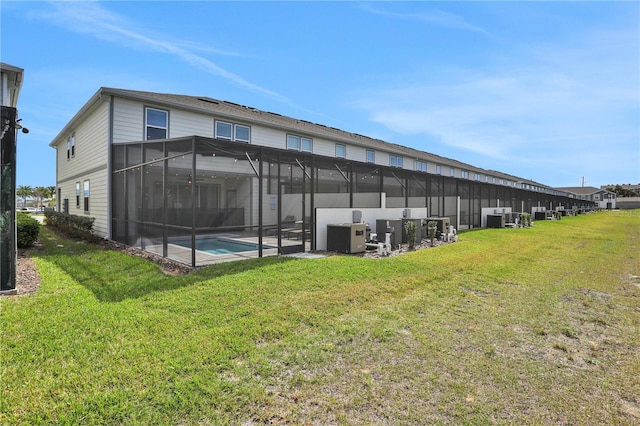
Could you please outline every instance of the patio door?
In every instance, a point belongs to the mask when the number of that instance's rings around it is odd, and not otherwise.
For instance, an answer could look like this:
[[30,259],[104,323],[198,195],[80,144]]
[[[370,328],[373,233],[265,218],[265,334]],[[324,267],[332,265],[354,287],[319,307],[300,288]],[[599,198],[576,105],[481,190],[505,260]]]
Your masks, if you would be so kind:
[[282,155],[280,163],[280,176],[279,180],[278,197],[280,201],[279,212],[280,223],[279,244],[280,253],[284,254],[300,252],[304,252],[306,243],[309,239],[310,220],[305,213],[305,190],[307,179],[304,163],[302,159],[292,155]]

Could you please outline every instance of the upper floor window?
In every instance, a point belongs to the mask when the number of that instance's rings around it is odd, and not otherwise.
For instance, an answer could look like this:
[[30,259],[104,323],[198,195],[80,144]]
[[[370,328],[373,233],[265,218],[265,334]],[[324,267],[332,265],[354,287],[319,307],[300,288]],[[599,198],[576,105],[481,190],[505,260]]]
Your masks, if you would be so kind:
[[436,165],[436,174],[440,175],[442,173],[442,169],[441,165]]
[[481,175],[477,173],[475,175],[475,180],[477,181],[481,181]]
[[391,167],[395,167],[402,168],[403,166],[403,157],[399,156],[391,155],[390,158],[390,165]]
[[220,121],[215,121],[215,137],[221,139],[233,140],[233,141],[249,143],[250,141],[250,127],[243,125]]
[[302,151],[307,152],[313,152],[313,142],[310,138],[293,135],[287,135],[287,149]]
[[342,144],[336,144],[335,147],[335,153],[336,157],[341,158],[346,158],[346,146]]
[[67,159],[69,160],[71,157],[71,140],[70,136],[67,140]]
[[374,163],[375,161],[375,152],[371,150],[367,150],[366,153],[366,162],[369,163]]
[[73,158],[75,155],[75,144],[76,146],[75,132],[71,137],[70,143],[71,157]]
[[416,161],[416,170],[426,172],[427,170],[427,163],[423,161],[417,160]]
[[461,173],[461,177],[467,179],[469,178],[469,172],[467,171],[462,171]]
[[455,176],[455,170],[454,168],[450,168],[450,176],[453,177]]
[[145,140],[164,139],[168,138],[168,111],[147,107],[145,110]]

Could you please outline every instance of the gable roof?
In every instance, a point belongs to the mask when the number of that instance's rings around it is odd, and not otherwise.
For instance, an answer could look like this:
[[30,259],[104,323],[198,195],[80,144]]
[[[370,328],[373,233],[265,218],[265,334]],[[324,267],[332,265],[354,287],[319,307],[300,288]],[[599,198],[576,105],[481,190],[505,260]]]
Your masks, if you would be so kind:
[[483,169],[463,162],[412,148],[327,126],[305,120],[293,118],[247,106],[208,97],[172,94],[102,87],[94,95],[76,114],[49,145],[54,146],[59,138],[70,131],[82,117],[110,95],[171,108],[172,107],[234,120],[245,120],[249,123],[258,123],[268,127],[297,132],[310,136],[321,137],[336,141],[405,156],[411,159],[416,159],[444,166],[466,170],[472,173],[478,173],[549,189],[555,189],[546,185],[530,180],[496,171]]

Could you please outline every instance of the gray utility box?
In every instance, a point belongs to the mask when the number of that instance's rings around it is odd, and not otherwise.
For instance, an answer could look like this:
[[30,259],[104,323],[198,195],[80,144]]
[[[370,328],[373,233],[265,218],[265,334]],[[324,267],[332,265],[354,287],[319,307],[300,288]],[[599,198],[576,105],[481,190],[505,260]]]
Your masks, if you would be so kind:
[[397,247],[402,243],[403,231],[403,219],[376,219],[376,226],[377,240],[381,242],[385,242],[386,233],[391,233],[391,244]]
[[438,235],[441,233],[448,233],[448,229],[450,225],[450,218],[448,217],[432,217],[425,219],[424,228],[425,226],[425,232],[428,239],[428,225],[427,225],[429,221],[433,221],[437,222],[437,227]]
[[534,213],[534,220],[546,220],[547,214],[547,212],[545,211],[537,211],[535,212]]
[[420,242],[423,238],[422,233],[422,219],[402,219],[402,243],[408,243],[408,235],[405,228],[405,224],[408,222],[415,222],[416,242]]
[[365,244],[366,240],[365,234],[367,225],[363,223],[342,223],[340,224],[331,224],[327,225],[327,250],[332,251],[351,254],[364,252],[366,248]]
[[487,215],[487,228],[504,228],[505,226],[505,216],[502,214],[495,214],[493,215]]

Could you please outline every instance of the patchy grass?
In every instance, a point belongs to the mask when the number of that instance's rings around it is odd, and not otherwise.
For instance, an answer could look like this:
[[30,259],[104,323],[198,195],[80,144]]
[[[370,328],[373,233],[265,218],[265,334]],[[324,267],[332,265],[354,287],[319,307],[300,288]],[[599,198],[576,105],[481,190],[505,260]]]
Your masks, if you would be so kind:
[[613,211],[543,222],[526,229],[487,229],[462,233],[458,243],[381,260],[342,256],[319,259],[268,258],[216,265],[184,276],[167,276],[153,263],[124,254],[59,239],[45,230],[42,249],[33,253],[43,279],[40,291],[34,295],[1,299],[1,376],[0,424],[66,423],[213,424],[396,424],[401,423],[508,424],[638,424],[640,413],[640,211]]

